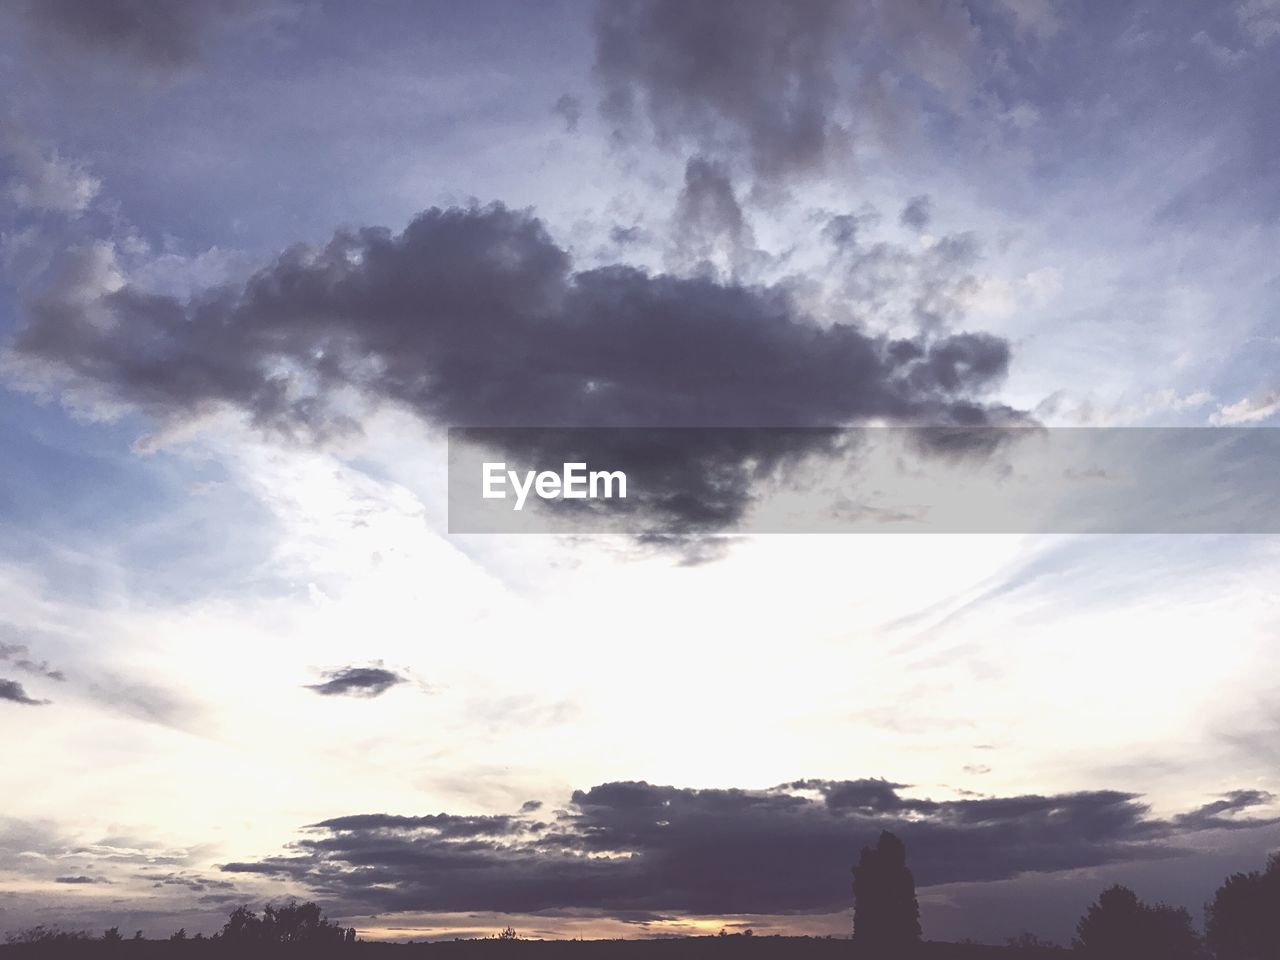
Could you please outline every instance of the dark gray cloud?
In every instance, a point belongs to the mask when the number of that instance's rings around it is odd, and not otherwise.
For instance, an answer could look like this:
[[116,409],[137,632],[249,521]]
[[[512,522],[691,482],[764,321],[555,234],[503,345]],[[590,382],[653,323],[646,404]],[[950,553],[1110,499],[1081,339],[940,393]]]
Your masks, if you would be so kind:
[[524,830],[543,828],[543,824],[526,821],[507,815],[467,816],[444,814],[413,816],[375,814],[346,816],[330,819],[311,825],[312,829],[348,832],[383,832],[396,833],[427,831],[445,840],[508,836]]
[[868,205],[862,210],[855,213],[844,213],[834,214],[824,211],[817,211],[814,216],[822,225],[821,231],[822,235],[838,253],[846,253],[853,250],[860,241],[862,233],[879,222],[880,214]]
[[1269,804],[1277,798],[1271,793],[1258,790],[1235,790],[1217,800],[1175,818],[1174,823],[1181,828],[1204,829],[1238,829],[1254,827],[1257,823],[1247,814],[1252,809]]
[[[72,255],[60,282],[29,306],[29,321],[14,340],[15,355],[37,379],[60,378],[70,390],[140,409],[164,425],[229,407],[243,411],[261,429],[307,441],[357,429],[362,409],[384,402],[406,407],[430,423],[453,426],[832,426],[877,419],[971,425],[1007,421],[1015,412],[980,399],[1003,380],[1011,355],[1006,341],[987,334],[930,329],[915,337],[893,339],[867,332],[853,320],[824,324],[797,308],[789,288],[653,274],[623,265],[574,272],[569,254],[553,241],[537,217],[498,205],[427,210],[398,235],[380,227],[340,231],[323,249],[294,248],[238,286],[209,290],[185,301],[126,285],[115,290],[102,281],[111,272],[99,246]],[[742,512],[752,487],[748,461],[763,473],[797,450],[726,450],[735,459],[706,464],[686,497],[669,498],[665,508],[699,530],[700,518],[731,519]],[[929,259],[913,262],[923,312],[945,285],[931,270],[950,276],[966,247],[962,238],[946,238]],[[694,175],[697,196],[724,199],[718,172],[709,166]],[[847,268],[851,277],[879,263],[870,254]],[[707,204],[720,223],[733,220],[728,204]]]
[[[848,906],[849,869],[860,848],[885,828],[898,833],[908,845],[912,867],[920,885],[997,880],[1029,872],[1049,872],[1176,855],[1180,838],[1215,825],[1203,821],[1154,819],[1136,795],[1111,791],[940,801],[903,797],[904,786],[882,780],[833,781],[805,780],[766,790],[674,788],[639,782],[612,782],[574,793],[570,805],[547,824],[517,817],[404,817],[376,815],[337,818],[314,825],[283,856],[223,865],[225,871],[285,876],[360,910],[543,912],[588,911],[628,919],[670,914],[829,913]],[[1239,794],[1227,799],[1244,812],[1264,800]],[[1276,821],[1244,817],[1237,822],[1258,827]]]
[[977,94],[981,69],[990,60],[967,4],[957,0],[902,0],[892,3],[857,3],[846,0],[815,0],[789,5],[762,0],[611,0],[600,4],[595,22],[596,52],[595,74],[602,91],[601,110],[623,139],[648,129],[660,144],[742,156],[762,180],[819,172],[832,160],[846,155],[855,138],[869,137],[892,144],[932,111],[957,111]]
[[573,133],[577,131],[582,114],[582,102],[576,97],[567,93],[560,96],[552,108],[552,112],[563,120],[566,133]]
[[737,198],[728,170],[723,164],[696,155],[686,163],[684,185],[678,198],[673,225],[673,234],[681,266],[695,267],[720,255],[734,268],[738,266],[744,253],[754,241],[752,229]]
[[47,704],[51,701],[31,698],[26,692],[22,684],[13,680],[0,678],[0,700],[31,706]]
[[66,876],[59,876],[54,879],[56,883],[73,885],[106,883],[107,881],[101,878],[96,878],[84,875],[70,875]]
[[198,874],[173,872],[154,873],[150,872],[141,872],[134,875],[136,879],[149,881],[153,888],[174,887],[181,887],[196,893],[203,893],[210,890],[230,891],[235,889],[235,883],[222,879],[209,879]]
[[23,5],[24,15],[37,36],[47,44],[65,48],[71,53],[102,52],[145,67],[165,70],[183,66],[197,58],[210,33],[229,21],[242,17],[268,4],[259,0],[30,0]]
[[744,139],[755,168],[770,175],[820,165],[842,131],[833,118],[839,87],[833,65],[838,61],[840,36],[844,32],[845,4],[829,0],[792,4],[720,0],[691,4],[670,0],[625,0],[600,4],[595,24],[597,49],[595,72],[603,88],[602,113],[624,130],[647,118],[660,142],[670,143],[690,138],[703,142],[723,123]]
[[62,671],[51,667],[47,661],[31,659],[28,647],[24,644],[15,644],[0,642],[0,661],[6,661],[12,663],[15,668],[56,681],[65,681],[66,677]]
[[370,698],[379,696],[395,685],[405,682],[404,677],[390,670],[375,666],[349,666],[337,670],[326,672],[324,682],[313,685],[307,685],[307,688],[325,696],[352,696]]
[[923,230],[928,224],[932,215],[932,199],[927,195],[919,195],[909,199],[900,213],[899,222],[903,225],[916,230]]
[[715,536],[661,533],[645,533],[636,538],[638,544],[656,552],[678,554],[680,566],[691,567],[700,566],[715,562],[726,557],[737,538],[730,536]]
[[629,226],[614,225],[610,230],[609,237],[611,242],[620,247],[648,241],[650,237],[649,232],[637,223]]

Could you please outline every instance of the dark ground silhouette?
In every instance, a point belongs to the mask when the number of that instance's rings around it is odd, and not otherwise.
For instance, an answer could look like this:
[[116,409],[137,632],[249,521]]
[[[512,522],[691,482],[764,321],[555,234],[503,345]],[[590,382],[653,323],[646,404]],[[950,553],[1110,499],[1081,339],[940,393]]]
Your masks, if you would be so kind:
[[848,939],[801,937],[731,935],[676,939],[561,941],[478,939],[428,943],[399,944],[359,942],[340,947],[314,947],[296,943],[233,948],[214,940],[176,942],[127,940],[113,945],[99,940],[43,944],[0,946],[0,958],[75,957],[129,960],[162,960],[166,958],[277,957],[350,957],[394,960],[399,957],[458,958],[462,960],[486,960],[493,957],[510,958],[589,960],[676,960],[699,958],[768,958],[809,960],[879,960],[890,957],[916,960],[1031,960],[1072,956],[1070,951],[1057,948],[1028,948],[924,942],[891,954],[862,949]]

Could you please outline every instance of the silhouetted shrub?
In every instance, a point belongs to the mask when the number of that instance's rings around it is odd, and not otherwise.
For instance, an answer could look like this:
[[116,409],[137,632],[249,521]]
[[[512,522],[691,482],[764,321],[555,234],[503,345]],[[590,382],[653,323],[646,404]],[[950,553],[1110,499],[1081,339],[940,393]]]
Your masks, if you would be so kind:
[[1017,935],[1009,938],[1005,941],[1007,946],[1025,953],[1050,952],[1060,949],[1056,943],[1044,939],[1029,931],[1023,931]]

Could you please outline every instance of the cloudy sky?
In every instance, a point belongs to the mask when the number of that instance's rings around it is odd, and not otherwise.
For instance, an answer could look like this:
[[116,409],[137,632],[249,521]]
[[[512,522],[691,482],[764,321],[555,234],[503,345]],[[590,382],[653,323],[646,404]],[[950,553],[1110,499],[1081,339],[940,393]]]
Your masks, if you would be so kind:
[[751,536],[728,540],[448,535],[445,429],[451,426],[815,426],[880,423],[1266,427],[1280,408],[1278,296],[1280,2],[1257,0],[1076,4],[1046,0],[501,2],[6,0],[0,13],[0,698],[7,759],[0,771],[0,930],[42,923],[213,931],[231,904],[299,895],[376,938],[487,933],[511,923],[526,934],[642,936],[732,928],[847,933],[850,864],[883,827],[907,841],[928,937],[1003,939],[1016,924],[1064,942],[1085,904],[1114,880],[1198,912],[1220,879],[1280,847],[1280,716],[1274,670],[1280,542],[1259,536]]

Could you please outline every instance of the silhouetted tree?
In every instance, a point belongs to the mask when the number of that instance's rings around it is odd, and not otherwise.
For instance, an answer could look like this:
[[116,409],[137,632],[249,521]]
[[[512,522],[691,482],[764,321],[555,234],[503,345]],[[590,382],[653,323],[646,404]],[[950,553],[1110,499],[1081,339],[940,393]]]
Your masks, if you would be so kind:
[[863,848],[857,865],[853,868],[854,916],[854,937],[863,948],[882,952],[892,951],[917,942],[921,935],[918,904],[912,875],[906,864],[905,845],[893,834],[885,831],[880,836],[875,846]]
[[1192,960],[1202,956],[1201,945],[1187,910],[1161,904],[1149,905],[1141,902],[1133,891],[1123,886],[1115,885],[1103,891],[1096,903],[1090,906],[1077,925],[1077,945],[1099,960],[1129,960],[1140,957],[1157,957],[1163,960]]
[[262,924],[256,913],[246,905],[241,905],[231,912],[221,932],[222,941],[243,945],[261,942],[262,938]]
[[17,945],[21,944],[62,945],[74,943],[82,943],[91,939],[85,931],[65,931],[55,926],[38,925],[19,931],[6,934],[6,943]]
[[1280,956],[1280,853],[1270,858],[1264,871],[1232,874],[1218,889],[1213,900],[1206,907],[1206,935],[1209,946],[1217,960],[1265,960]]
[[123,940],[123,936],[120,932],[118,927],[112,927],[105,930],[101,939],[105,942],[118,942]]
[[1136,893],[1125,887],[1117,885],[1104,890],[1096,903],[1092,904],[1077,925],[1077,940],[1082,948],[1103,957],[1136,956],[1142,944],[1142,908]]
[[1159,904],[1147,907],[1147,921],[1150,931],[1150,942],[1153,948],[1149,955],[1174,960],[1196,960],[1205,956],[1202,940],[1195,930],[1190,913],[1184,908]]
[[347,928],[329,922],[322,914],[319,906],[312,902],[301,904],[294,902],[278,908],[268,904],[260,917],[245,904],[232,911],[220,934],[222,942],[245,946],[257,944],[301,944],[315,946],[348,943],[355,941],[354,928]]

